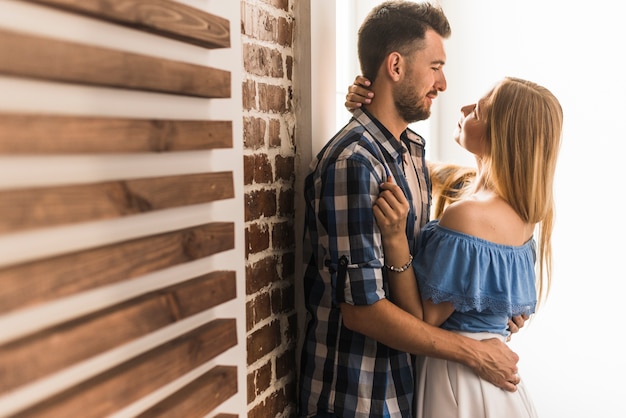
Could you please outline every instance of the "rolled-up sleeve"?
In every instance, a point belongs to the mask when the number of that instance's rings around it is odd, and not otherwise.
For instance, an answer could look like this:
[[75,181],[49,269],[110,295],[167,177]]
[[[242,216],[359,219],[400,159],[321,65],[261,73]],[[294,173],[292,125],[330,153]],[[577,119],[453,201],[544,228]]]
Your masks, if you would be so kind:
[[327,232],[328,253],[325,263],[332,273],[339,271],[339,259],[344,255],[347,259],[347,273],[344,281],[337,283],[333,280],[334,285],[343,291],[341,299],[348,303],[356,305],[367,305],[372,304],[386,297],[384,289],[382,272],[383,260],[381,236],[372,211],[373,204],[379,193],[379,185],[383,180],[368,160],[357,155],[346,159],[341,159],[330,165],[320,179],[319,221]]

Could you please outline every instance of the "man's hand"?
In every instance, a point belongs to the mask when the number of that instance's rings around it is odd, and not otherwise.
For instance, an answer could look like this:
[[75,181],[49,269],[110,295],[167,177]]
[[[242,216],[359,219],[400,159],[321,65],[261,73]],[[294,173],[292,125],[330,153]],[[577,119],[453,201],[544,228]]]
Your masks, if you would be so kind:
[[374,93],[369,90],[371,83],[368,79],[362,76],[357,76],[353,84],[348,87],[348,91],[346,98],[345,107],[350,111],[360,107],[364,104],[369,104],[374,95]]
[[477,357],[478,364],[474,369],[477,374],[482,378],[503,389],[510,392],[515,392],[521,379],[518,374],[517,362],[519,361],[519,356],[511,350],[507,345],[497,338],[479,341],[483,345]]

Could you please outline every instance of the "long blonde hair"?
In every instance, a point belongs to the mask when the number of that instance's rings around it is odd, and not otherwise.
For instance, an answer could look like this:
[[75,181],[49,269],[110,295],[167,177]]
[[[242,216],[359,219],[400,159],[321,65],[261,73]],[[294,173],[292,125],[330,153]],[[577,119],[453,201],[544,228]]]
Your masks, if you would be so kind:
[[546,297],[551,284],[552,268],[551,235],[553,230],[554,214],[553,185],[557,158],[561,143],[563,119],[562,107],[556,97],[546,88],[529,81],[511,77],[507,77],[494,88],[488,96],[485,115],[487,123],[486,135],[487,143],[487,154],[482,161],[483,181],[508,203],[525,222],[536,225],[538,232],[538,251],[539,257],[538,292],[540,301]]
[[444,209],[450,204],[461,199],[468,190],[476,175],[476,168],[450,163],[434,162],[428,161],[429,176],[431,180],[432,192],[431,219],[439,219],[443,213]]

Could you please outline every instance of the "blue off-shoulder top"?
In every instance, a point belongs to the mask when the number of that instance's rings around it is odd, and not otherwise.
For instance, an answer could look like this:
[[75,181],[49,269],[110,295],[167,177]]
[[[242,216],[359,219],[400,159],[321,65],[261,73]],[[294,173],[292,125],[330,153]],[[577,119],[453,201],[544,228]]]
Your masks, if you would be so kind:
[[531,314],[535,312],[537,297],[535,283],[536,244],[533,237],[521,246],[502,245],[443,227],[436,220],[428,223],[423,227],[418,239],[416,253],[413,264],[422,298],[431,299],[434,303],[451,302],[456,311],[440,326],[448,330],[472,332],[487,332],[509,335],[508,322],[511,317],[522,314]]

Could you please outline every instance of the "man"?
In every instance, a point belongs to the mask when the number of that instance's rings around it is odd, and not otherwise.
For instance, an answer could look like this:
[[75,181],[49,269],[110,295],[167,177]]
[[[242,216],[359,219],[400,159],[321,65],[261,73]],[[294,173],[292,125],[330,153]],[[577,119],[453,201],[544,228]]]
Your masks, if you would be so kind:
[[424,139],[407,128],[409,123],[429,117],[432,101],[447,87],[443,69],[446,57],[443,42],[450,34],[449,24],[441,9],[431,4],[406,1],[382,3],[371,11],[359,30],[358,49],[362,72],[372,83],[371,88],[377,100],[354,111],[352,120],[323,149],[311,166],[312,170],[305,182],[306,218],[305,244],[307,265],[304,280],[305,301],[308,319],[304,340],[301,369],[299,416],[336,417],[410,417],[413,403],[414,377],[411,354],[427,355],[459,362],[472,368],[477,374],[504,389],[513,391],[519,379],[516,375],[518,357],[498,340],[476,341],[428,325],[388,301],[387,270],[400,271],[412,267],[410,258],[403,266],[385,266],[380,233],[371,208],[379,193],[379,186],[390,176],[403,190],[411,206],[406,231],[411,248],[421,227],[428,219],[430,193],[424,157]]

